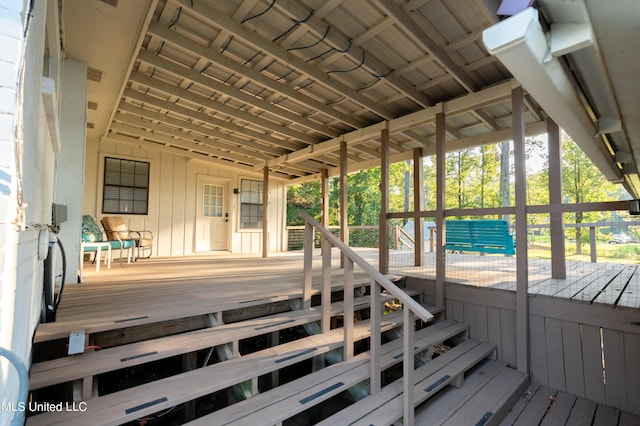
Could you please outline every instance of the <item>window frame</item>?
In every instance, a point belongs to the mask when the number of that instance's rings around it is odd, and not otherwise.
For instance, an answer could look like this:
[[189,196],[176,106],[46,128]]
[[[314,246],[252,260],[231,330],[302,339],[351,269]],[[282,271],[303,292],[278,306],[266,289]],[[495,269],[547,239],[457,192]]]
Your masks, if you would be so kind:
[[[149,212],[150,183],[151,177],[151,162],[134,159],[110,156],[106,155],[103,158],[102,166],[103,164],[102,201],[101,210],[102,214],[111,215],[125,215],[148,216]],[[133,163],[133,185],[122,184],[122,166],[123,162]],[[119,184],[111,183],[107,173],[115,172],[107,166],[110,160],[114,160],[119,162],[119,167],[118,171],[120,180]],[[118,188],[119,193],[117,198],[107,197],[108,192],[107,187],[113,187]],[[120,192],[123,188],[133,192],[132,199],[123,198]],[[111,209],[107,210],[106,200],[116,201],[118,205],[118,209]],[[122,209],[122,201],[130,201],[132,206],[131,210]],[[144,211],[137,211],[134,204],[144,201]],[[136,199],[136,192],[141,190],[145,192],[144,200]],[[139,165],[144,165],[146,168],[146,173],[136,173]],[[141,186],[137,181],[137,176],[142,176],[147,179]]]
[[[263,181],[250,178],[240,178],[240,186],[239,184],[240,193],[238,218],[238,227],[239,231],[250,232],[261,232],[263,227],[262,216],[264,206],[263,185]],[[245,207],[252,209],[257,209],[257,214],[250,214],[248,218],[255,218],[255,220],[250,221],[248,225],[245,225],[244,214]],[[248,192],[245,186],[246,181],[249,186]],[[244,200],[248,193],[249,201]],[[259,202],[251,199],[256,196]]]

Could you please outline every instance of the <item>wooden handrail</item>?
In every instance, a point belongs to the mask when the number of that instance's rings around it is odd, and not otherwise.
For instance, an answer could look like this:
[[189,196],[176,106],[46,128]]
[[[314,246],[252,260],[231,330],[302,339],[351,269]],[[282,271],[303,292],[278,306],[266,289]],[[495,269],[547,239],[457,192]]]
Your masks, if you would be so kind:
[[385,289],[399,300],[404,306],[408,308],[424,321],[428,322],[433,319],[433,315],[419,303],[413,299],[371,265],[347,245],[335,236],[307,213],[302,210],[299,214],[314,228],[318,230],[333,246],[337,248],[362,269],[370,277],[381,285]]
[[305,219],[304,271],[303,307],[307,309],[311,308],[312,279],[312,264],[314,228],[320,232],[322,239],[322,275],[323,279],[321,303],[323,332],[329,331],[331,282],[331,249],[332,245],[339,249],[344,257],[344,293],[343,328],[344,332],[343,359],[348,362],[354,355],[353,331],[354,327],[354,264],[358,265],[371,279],[370,296],[370,321],[371,327],[370,350],[370,394],[377,394],[381,389],[381,324],[382,320],[380,300],[380,292],[383,287],[403,304],[403,417],[405,424],[413,424],[415,406],[413,373],[414,367],[414,350],[415,320],[416,316],[426,322],[434,319],[432,314],[383,275],[327,229],[305,212],[300,212],[300,216]]

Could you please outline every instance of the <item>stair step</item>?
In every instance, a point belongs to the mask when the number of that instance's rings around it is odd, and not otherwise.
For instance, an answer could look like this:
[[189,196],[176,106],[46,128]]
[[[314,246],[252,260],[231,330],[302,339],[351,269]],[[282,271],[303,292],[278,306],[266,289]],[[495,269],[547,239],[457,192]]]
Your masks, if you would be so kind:
[[[79,424],[119,424],[154,413],[257,377],[341,347],[343,340],[343,329],[335,329],[328,333],[315,335],[209,366],[170,377],[87,401],[87,411],[83,413],[74,412],[46,413],[28,418],[27,425]],[[381,327],[384,332],[402,325],[402,312],[396,312],[383,316]],[[354,326],[354,341],[361,340],[369,336],[370,330],[369,321],[361,321]],[[439,323],[427,328],[438,326]]]
[[[94,376],[103,373],[146,363],[240,340],[316,321],[321,318],[321,309],[313,308],[309,311],[298,310],[204,329],[130,344],[66,357],[33,364],[30,379],[30,389],[34,390],[57,384]],[[370,297],[366,296],[354,299],[354,305],[357,310],[369,307]],[[342,313],[344,309],[344,302],[333,302],[330,310],[333,316]],[[380,298],[382,302],[395,299],[392,295],[384,294]],[[408,295],[417,295],[419,291],[407,290]]]
[[[276,424],[325,400],[369,378],[370,370],[367,352],[357,356],[351,361],[338,363],[286,384],[198,419],[188,424],[192,426],[203,426],[215,424],[233,424],[242,425],[265,424]],[[416,332],[414,347],[416,353],[423,351],[454,336],[466,332],[467,326],[447,319]],[[381,370],[386,369],[402,361],[402,339],[397,339],[382,346],[381,359]]]
[[[160,323],[183,318],[187,315],[192,316],[205,315],[215,312],[223,312],[290,300],[303,297],[299,291],[294,293],[271,295],[254,299],[230,302],[212,305],[202,304],[184,297],[176,299],[175,303],[164,309],[152,309],[148,311],[141,311],[133,317],[114,316],[83,323],[81,327],[87,336],[97,333],[114,330]],[[67,339],[70,333],[79,330],[77,322],[68,322],[59,320],[55,322],[39,324],[34,337],[34,343],[39,343],[61,339]],[[354,282],[354,288],[369,287],[371,279],[365,274],[357,272]],[[335,273],[332,277],[331,292],[342,291],[344,279],[341,273]],[[313,276],[313,282],[312,295],[320,294],[321,276]],[[399,280],[398,276],[387,276],[392,280]],[[282,280],[291,280],[292,278],[283,275]],[[300,280],[297,276],[293,280]]]
[[448,417],[439,422],[429,423],[434,425],[453,426],[464,424],[472,424],[485,426],[498,425],[522,394],[529,382],[528,375],[511,368],[505,366],[483,386],[466,400],[463,405]]
[[[417,405],[436,394],[441,389],[450,384],[460,385],[465,372],[485,358],[492,355],[495,350],[495,345],[471,339],[460,344],[414,371],[413,378],[415,382],[414,391],[414,400]],[[401,378],[381,390],[378,394],[369,396],[357,402],[346,409],[326,419],[317,425],[329,426],[337,424],[346,425],[391,425],[403,416],[403,386]]]

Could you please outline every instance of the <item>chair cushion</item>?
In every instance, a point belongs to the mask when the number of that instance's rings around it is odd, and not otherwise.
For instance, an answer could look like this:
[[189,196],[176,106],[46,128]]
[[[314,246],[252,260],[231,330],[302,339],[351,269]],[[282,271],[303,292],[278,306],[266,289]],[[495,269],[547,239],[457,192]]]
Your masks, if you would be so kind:
[[97,224],[94,218],[90,215],[83,215],[82,230],[82,240],[85,242],[103,242],[103,235],[101,230]]
[[129,239],[131,238],[128,231],[123,217],[119,216],[113,216],[109,217],[103,217],[101,221],[107,235],[108,240]]
[[135,243],[133,240],[121,240],[123,241],[116,240],[112,240],[108,242],[111,246],[112,249],[126,249],[134,247]]
[[134,238],[135,243],[136,241],[136,246],[143,247],[151,247],[153,244],[153,240],[150,238]]

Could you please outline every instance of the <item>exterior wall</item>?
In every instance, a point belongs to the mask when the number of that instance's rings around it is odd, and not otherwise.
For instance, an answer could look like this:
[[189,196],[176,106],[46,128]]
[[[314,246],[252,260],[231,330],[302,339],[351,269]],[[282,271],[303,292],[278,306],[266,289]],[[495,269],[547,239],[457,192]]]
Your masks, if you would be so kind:
[[[97,220],[106,215],[102,213],[102,195],[104,160],[105,156],[150,162],[149,214],[144,216],[136,215],[124,215],[131,229],[143,229],[152,231],[154,236],[154,255],[163,256],[190,255],[195,253],[196,203],[198,178],[203,176],[215,178],[219,181],[228,183],[229,211],[230,232],[228,250],[234,253],[260,253],[262,246],[262,230],[239,230],[240,196],[232,193],[234,188],[239,188],[241,179],[262,180],[262,174],[251,175],[244,172],[237,173],[231,169],[221,167],[202,161],[151,150],[145,150],[129,144],[114,142],[107,139],[100,142],[88,140],[86,150],[86,163],[83,213],[93,215]],[[271,182],[269,194],[269,251],[281,251],[283,246],[286,194],[286,189],[282,183]]]
[[[618,307],[614,309],[611,305],[585,304],[543,296],[529,295],[530,339],[530,376],[532,381],[565,392],[640,415],[640,367],[637,360],[640,355],[640,333],[637,310]],[[446,307],[447,317],[470,325],[470,336],[497,344],[497,357],[515,365],[516,360],[515,293],[509,291],[448,284],[446,290]]]
[[[30,2],[25,1],[0,2],[0,266],[0,346],[14,352],[29,365],[32,337],[39,320],[42,300],[43,259],[47,245],[39,246],[39,238],[42,234],[48,242],[47,227],[51,220],[51,208],[54,186],[55,156],[41,91],[45,45],[45,20],[48,2],[38,1],[33,3],[26,41],[23,35]],[[18,377],[3,358],[0,362],[0,403],[16,403],[18,396]],[[0,424],[8,424],[15,413],[0,409]]]

